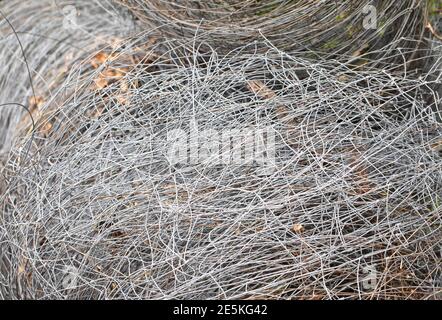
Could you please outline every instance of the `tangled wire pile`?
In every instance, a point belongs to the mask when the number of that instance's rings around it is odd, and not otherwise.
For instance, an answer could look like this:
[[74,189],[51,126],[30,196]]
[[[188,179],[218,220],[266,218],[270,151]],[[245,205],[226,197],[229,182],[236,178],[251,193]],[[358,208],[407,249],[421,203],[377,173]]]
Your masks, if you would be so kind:
[[[423,50],[421,41],[424,37],[425,29],[424,19],[428,16],[428,12],[438,1],[392,0],[380,0],[310,1],[274,0],[270,1],[242,0],[179,0],[175,1],[161,0],[118,0],[128,7],[138,17],[149,26],[156,28],[161,25],[161,30],[167,37],[192,39],[198,34],[200,39],[212,46],[219,52],[227,52],[257,40],[267,39],[280,49],[289,52],[303,50],[327,53],[332,56],[339,56],[348,59],[355,55],[359,56],[367,51],[372,53],[371,59],[407,54],[410,60],[419,53],[417,49]],[[265,45],[262,50],[266,50]]]
[[[21,105],[27,107],[34,117],[38,117],[38,109],[50,96],[58,91],[72,66],[98,50],[98,48],[116,41],[134,28],[132,21],[121,19],[125,13],[117,10],[110,3],[94,1],[41,0],[39,1],[11,1],[3,2],[1,9],[4,16],[0,20],[0,55],[1,59],[0,82],[1,91],[0,98],[0,156],[6,154],[9,150],[16,134],[17,126],[23,127],[31,121],[29,115]],[[22,49],[26,55],[24,61]],[[29,73],[25,65],[29,66]],[[29,81],[30,75],[33,83]]]
[[[355,71],[336,61],[312,61],[270,48],[266,54],[237,54],[220,57],[215,53],[188,52],[180,44],[161,42],[149,50],[127,43],[116,52],[103,53],[109,58],[90,76],[66,86],[63,103],[53,110],[50,103],[36,127],[51,123],[52,131],[37,134],[29,159],[23,157],[22,148],[30,137],[26,137],[13,151],[6,174],[10,187],[4,196],[2,254],[6,271],[0,292],[15,298],[171,299],[344,298],[435,298],[440,291],[442,169],[441,148],[442,125],[436,121],[430,104],[432,83],[426,79],[412,80],[384,71]],[[274,154],[274,161],[256,163],[257,158],[241,161],[234,158],[228,146],[219,153],[210,148],[231,128],[240,139],[236,155],[243,159],[248,148]],[[267,138],[263,150],[246,134],[252,128],[266,128]],[[179,162],[171,154],[177,137],[169,134],[178,130],[186,134],[181,144],[185,148]],[[119,70],[112,82],[101,85],[101,75],[109,70]],[[189,156],[196,150],[199,157],[192,164]],[[148,43],[148,39],[138,39],[136,43]],[[191,139],[192,133],[199,132],[195,141]],[[274,139],[268,139],[269,132],[274,132]]]
[[[362,1],[345,1],[334,5],[347,10],[338,28],[330,28],[336,16],[328,1],[308,7],[306,1],[274,1],[265,9],[246,1],[229,15],[215,11],[224,1],[187,1],[186,21],[171,2],[166,9],[175,11],[167,25],[165,20],[171,11],[150,10],[166,5],[159,1],[121,0],[144,21],[157,22],[156,28],[123,39],[113,18],[118,6],[86,1],[74,2],[87,32],[104,36],[105,41],[93,41],[93,35],[82,34],[74,43],[84,50],[72,50],[72,33],[66,33],[66,42],[25,40],[42,32],[49,38],[55,26],[67,22],[49,17],[57,12],[41,10],[42,18],[26,22],[25,7],[5,10],[12,24],[21,22],[28,35],[20,34],[36,88],[30,86],[17,43],[8,37],[9,48],[0,47],[0,58],[20,82],[14,91],[14,78],[0,75],[0,103],[21,102],[32,114],[34,121],[8,122],[15,116],[0,109],[0,129],[15,136],[5,164],[0,171],[0,299],[377,299],[442,298],[442,123],[438,117],[442,58],[439,45],[433,41],[434,50],[419,49],[423,41],[405,42],[423,33],[424,17],[420,10],[427,7],[424,1],[383,1],[379,11],[391,28],[390,51],[371,51],[373,60],[359,52],[352,58],[365,60],[363,65],[347,59],[359,45],[340,31],[356,21]],[[339,45],[324,56],[320,43],[325,41],[327,30],[336,37]],[[228,15],[234,24],[244,26],[235,37],[226,31]],[[359,38],[384,41],[362,30]],[[254,36],[248,29],[261,29],[265,39]],[[419,70],[409,67],[416,61],[426,61]],[[309,45],[315,29],[318,47]],[[316,22],[307,23],[304,16],[319,17]],[[213,45],[222,39],[229,41],[227,46]],[[199,22],[201,11],[209,24]],[[399,43],[417,44],[400,48]],[[300,19],[289,19],[294,11]]]

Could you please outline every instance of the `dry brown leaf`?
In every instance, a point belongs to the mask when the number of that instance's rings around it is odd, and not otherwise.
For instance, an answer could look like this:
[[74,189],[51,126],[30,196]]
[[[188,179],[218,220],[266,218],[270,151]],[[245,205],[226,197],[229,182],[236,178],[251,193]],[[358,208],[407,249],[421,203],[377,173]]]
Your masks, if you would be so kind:
[[109,61],[113,60],[116,56],[114,53],[110,54],[102,52],[99,52],[93,57],[90,63],[94,69],[97,69],[104,64]]
[[355,58],[360,56],[365,52],[366,52],[369,47],[369,45],[368,44],[364,44],[361,48],[352,53],[352,55],[351,56]]
[[106,78],[101,76],[99,78],[94,80],[94,81],[96,85],[96,89],[101,90],[107,87],[108,86],[108,82]]
[[40,108],[44,103],[45,102],[43,97],[41,96],[31,96],[29,100],[29,110],[32,112],[36,110],[40,109]]
[[121,95],[118,95],[117,97],[117,101],[122,105],[126,105],[128,104],[128,100],[125,96]]
[[[271,99],[277,96],[276,93],[261,81],[257,80],[251,80],[247,82],[248,86],[248,88],[258,96],[266,100]],[[278,106],[276,109],[277,116],[280,121],[284,123],[286,122],[284,118],[285,118],[288,112],[288,110],[286,106]],[[289,121],[289,124],[293,124],[292,121]]]
[[430,31],[433,35],[433,36],[437,38],[437,39],[442,41],[442,35],[441,35],[434,29],[433,25],[429,22],[427,22],[426,28],[430,30]]
[[127,80],[123,79],[124,80],[120,81],[120,87],[121,91],[125,93],[128,92],[129,88],[129,85]]
[[249,80],[247,83],[250,90],[256,94],[258,96],[264,99],[270,99],[275,97],[276,93],[267,86],[261,81],[257,80]]
[[[121,80],[125,75],[127,71],[123,69],[106,69],[100,73],[97,79],[94,80],[96,87],[95,89],[100,90],[101,90],[107,87],[111,84]],[[123,90],[124,88],[128,89],[128,85],[121,82],[120,86]]]
[[431,148],[435,151],[442,151],[442,139],[439,140],[431,145]]
[[346,75],[340,75],[338,78],[339,81],[343,82],[347,82],[349,79],[350,78]]
[[25,266],[24,264],[20,264],[18,267],[18,275],[20,275],[24,273],[25,271]]
[[49,122],[48,122],[41,128],[40,132],[44,137],[48,137],[53,127],[53,125]]
[[304,232],[305,230],[304,226],[301,224],[295,224],[292,228],[292,229],[294,232],[299,234],[300,233]]
[[91,60],[91,64],[94,69],[96,69],[100,67],[101,65],[105,63],[107,59],[107,55],[105,53],[99,52],[101,53],[96,54],[94,58]]

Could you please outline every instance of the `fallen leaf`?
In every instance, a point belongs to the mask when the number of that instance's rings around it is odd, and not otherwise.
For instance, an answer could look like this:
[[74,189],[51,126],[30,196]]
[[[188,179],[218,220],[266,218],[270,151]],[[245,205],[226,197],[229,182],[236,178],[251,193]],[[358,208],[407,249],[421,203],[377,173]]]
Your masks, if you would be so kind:
[[349,79],[350,78],[346,75],[340,75],[338,78],[339,81],[343,82],[347,82]]
[[261,81],[257,80],[251,80],[247,82],[248,84],[249,89],[253,92],[258,96],[264,99],[270,99],[275,97],[276,93],[267,86]]
[[25,266],[22,264],[20,264],[18,268],[18,275],[20,275],[24,273],[25,271]]
[[53,125],[49,122],[48,122],[41,128],[40,133],[42,133],[44,137],[48,137],[53,127]]
[[101,90],[107,87],[108,83],[107,79],[101,76],[99,78],[94,80],[95,83],[98,90]]
[[366,52],[369,47],[369,45],[368,44],[364,44],[361,48],[352,53],[352,57],[356,58],[357,57],[361,56],[362,54]]
[[305,231],[305,229],[303,225],[301,224],[295,224],[292,228],[292,230],[296,233],[301,233]]
[[32,96],[29,100],[29,110],[32,112],[36,110],[40,109],[40,108],[44,103],[44,98],[40,96]]
[[434,151],[442,151],[442,139],[440,139],[440,140],[432,144],[431,147]]

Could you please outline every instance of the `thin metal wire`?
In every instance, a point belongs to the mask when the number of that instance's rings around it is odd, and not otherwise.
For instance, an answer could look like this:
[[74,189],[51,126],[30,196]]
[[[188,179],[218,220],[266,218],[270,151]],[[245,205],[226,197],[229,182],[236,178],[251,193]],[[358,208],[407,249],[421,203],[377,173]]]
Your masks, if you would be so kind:
[[[125,24],[116,19],[118,15],[106,12],[101,6],[111,6],[105,1],[99,6],[96,1],[44,0],[42,1],[9,1],[2,4],[2,11],[12,24],[8,24],[6,20],[0,20],[0,53],[1,61],[0,84],[2,91],[0,97],[0,104],[8,104],[8,107],[0,107],[0,156],[7,154],[15,136],[16,127],[30,122],[30,116],[19,107],[9,107],[11,103],[20,104],[28,107],[32,114],[36,114],[42,96],[49,96],[56,93],[70,68],[88,55],[94,53],[101,47],[109,45],[123,35],[127,36],[133,23],[128,19]],[[35,93],[29,84],[29,80],[35,82]],[[30,75],[27,71],[26,61],[29,65]],[[63,8],[67,8],[64,13]]]
[[[1,225],[1,239],[4,274],[0,289],[3,295],[14,298],[133,299],[309,299],[434,298],[440,295],[442,165],[440,148],[442,128],[432,109],[441,100],[432,89],[435,81],[424,75],[419,79],[406,77],[405,69],[356,70],[338,60],[306,59],[302,52],[286,54],[263,42],[258,45],[267,48],[266,53],[248,53],[252,44],[220,57],[215,51],[202,53],[184,41],[156,41],[150,32],[126,41],[113,51],[102,51],[108,59],[90,73],[81,72],[93,63],[93,56],[71,71],[68,80],[44,107],[37,123],[37,138],[32,150],[33,163],[26,165],[21,162],[19,150],[26,136],[13,148],[4,172],[10,187],[4,192]],[[168,154],[172,145],[166,134],[178,129],[190,134],[193,123],[197,123],[199,132],[210,129],[221,134],[229,129],[253,129],[267,127],[275,129],[275,171],[263,175],[255,163],[240,164],[208,161],[171,166]],[[186,148],[201,147],[201,140],[194,146],[189,140]],[[42,130],[49,123],[51,130]]]
[[[390,57],[392,62],[397,55],[397,50],[405,50],[415,55],[417,49],[421,48],[425,27],[424,19],[429,5],[428,1],[405,0],[401,1],[389,0],[353,0],[337,1],[333,0],[317,1],[304,0],[300,1],[280,0],[265,1],[245,0],[220,0],[216,1],[196,0],[116,0],[127,7],[149,27],[163,26],[162,31],[165,36],[190,40],[198,33],[201,41],[210,45],[219,52],[225,53],[254,41],[262,41],[263,36],[280,49],[289,52],[300,50],[318,52],[325,56],[350,58],[355,55],[360,56],[365,54],[374,61],[378,58]],[[379,51],[390,43],[396,44],[388,50]],[[376,56],[370,55],[371,51],[378,51]],[[266,46],[257,49],[266,50]]]

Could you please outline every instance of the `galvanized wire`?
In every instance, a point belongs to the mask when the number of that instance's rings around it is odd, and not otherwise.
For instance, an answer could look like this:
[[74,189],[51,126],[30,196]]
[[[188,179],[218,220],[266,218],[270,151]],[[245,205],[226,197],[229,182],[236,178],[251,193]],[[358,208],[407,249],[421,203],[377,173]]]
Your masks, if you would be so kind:
[[[47,299],[351,299],[434,299],[441,295],[442,127],[434,111],[441,98],[433,88],[440,81],[432,76],[410,77],[405,62],[402,68],[358,69],[333,59],[306,58],[303,52],[284,53],[266,41],[245,45],[224,56],[197,46],[203,39],[187,42],[159,40],[149,32],[94,55],[72,70],[63,86],[44,105],[36,123],[37,129],[28,158],[23,157],[23,148],[31,139],[29,132],[16,142],[3,171],[7,187],[3,194],[0,222],[2,274],[0,292],[3,297]],[[257,146],[251,139],[241,139],[241,153],[228,154],[231,161],[219,162],[215,151],[208,159],[202,150],[226,132],[256,132],[263,128],[273,130],[275,159],[264,166],[255,158],[244,162],[244,149]],[[185,158],[169,157],[175,141],[167,134],[178,131],[182,133]],[[197,150],[200,157],[190,160],[191,151]],[[92,65],[95,70],[85,74],[81,71]],[[256,52],[255,47],[266,48],[265,53]],[[199,139],[190,138],[197,130]]]
[[[416,49],[423,50],[426,46],[423,39],[428,32],[426,28],[426,19],[434,14],[440,0],[405,0],[401,1],[389,0],[354,0],[336,1],[332,0],[318,1],[304,0],[300,1],[282,0],[263,1],[249,0],[245,1],[239,0],[178,0],[174,1],[162,0],[117,0],[127,6],[137,17],[149,27],[156,28],[161,25],[161,31],[166,37],[192,39],[196,36],[220,52],[225,53],[254,41],[262,42],[264,37],[280,49],[289,52],[303,50],[308,54],[312,51],[319,52],[325,56],[349,59],[353,56],[365,54],[374,61],[378,58],[397,56],[399,52],[409,52],[408,60],[416,57]],[[260,50],[267,50],[264,45]]]
[[[10,24],[1,16],[0,21],[0,85],[1,89],[0,102],[0,157],[6,155],[19,128],[31,122],[29,114],[16,104],[20,104],[28,107],[34,116],[38,117],[39,108],[44,101],[56,93],[64,81],[72,66],[91,54],[95,53],[100,47],[111,45],[132,32],[135,28],[133,20],[123,18],[128,14],[108,1],[78,1],[60,0],[20,1],[16,0],[2,3],[0,9]],[[27,66],[36,91],[32,93]]]

